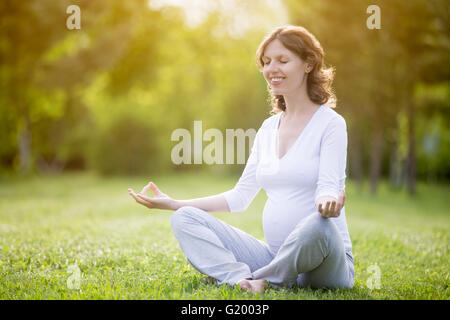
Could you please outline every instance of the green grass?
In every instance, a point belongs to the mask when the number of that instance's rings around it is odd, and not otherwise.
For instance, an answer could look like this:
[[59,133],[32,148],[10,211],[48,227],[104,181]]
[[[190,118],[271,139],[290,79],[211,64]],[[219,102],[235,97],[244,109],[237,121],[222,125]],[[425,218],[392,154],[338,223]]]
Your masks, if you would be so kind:
[[[449,244],[450,210],[448,205],[449,185],[433,186],[418,184],[418,196],[410,198],[403,192],[394,192],[382,183],[378,195],[372,198],[365,187],[361,188],[349,181],[347,187],[346,213],[355,257],[355,285],[353,289],[319,290],[296,288],[289,290],[268,289],[264,295],[254,295],[226,285],[218,286],[204,283],[204,276],[193,269],[185,259],[170,228],[170,212],[157,210],[153,212],[135,203],[126,191],[129,186],[138,191],[147,182],[147,178],[100,178],[91,174],[68,174],[61,176],[26,179],[8,179],[0,183],[0,299],[449,299]],[[169,176],[151,177],[162,190],[175,198],[184,199],[215,194],[229,189],[237,182],[237,177],[224,177],[217,174],[178,174]],[[262,239],[261,213],[267,195],[262,191],[245,213],[221,213],[216,216]],[[369,267],[376,264],[381,270],[380,289],[369,289],[368,284],[371,273]],[[79,289],[69,289],[67,281],[75,276],[69,267],[76,264],[81,272]]]

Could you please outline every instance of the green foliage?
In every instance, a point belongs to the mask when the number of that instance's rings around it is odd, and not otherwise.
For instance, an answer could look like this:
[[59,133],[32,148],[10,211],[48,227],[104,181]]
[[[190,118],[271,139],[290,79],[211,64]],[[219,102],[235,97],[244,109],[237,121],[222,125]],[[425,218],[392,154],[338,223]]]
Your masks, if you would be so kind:
[[115,174],[133,175],[146,173],[151,174],[157,172],[158,166],[157,153],[157,146],[153,138],[155,134],[154,130],[144,121],[130,116],[125,116],[115,120],[91,142],[92,154],[91,163],[94,168],[104,175]]

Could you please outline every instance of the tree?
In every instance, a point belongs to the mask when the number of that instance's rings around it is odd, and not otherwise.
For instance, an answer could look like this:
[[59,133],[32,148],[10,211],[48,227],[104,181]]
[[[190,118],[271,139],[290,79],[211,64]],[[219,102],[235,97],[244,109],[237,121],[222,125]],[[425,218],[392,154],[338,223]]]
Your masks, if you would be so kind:
[[[127,35],[132,19],[132,6],[119,1],[79,1],[78,4],[82,10],[82,29],[70,31],[66,27],[65,21],[67,17],[66,9],[70,2],[45,0],[20,2],[7,0],[0,4],[0,13],[2,24],[0,31],[2,42],[0,49],[1,68],[3,79],[0,89],[2,93],[1,112],[8,118],[9,130],[14,131],[13,135],[3,134],[4,139],[11,139],[15,136],[17,142],[9,140],[5,144],[10,147],[1,153],[10,152],[12,148],[16,149],[19,173],[28,174],[33,168],[32,143],[33,125],[41,120],[51,117],[64,115],[64,111],[58,112],[47,106],[54,104],[64,108],[66,102],[71,101],[72,91],[81,85],[88,83],[95,73],[111,67],[122,54],[127,42]],[[118,37],[122,40],[117,43]]]

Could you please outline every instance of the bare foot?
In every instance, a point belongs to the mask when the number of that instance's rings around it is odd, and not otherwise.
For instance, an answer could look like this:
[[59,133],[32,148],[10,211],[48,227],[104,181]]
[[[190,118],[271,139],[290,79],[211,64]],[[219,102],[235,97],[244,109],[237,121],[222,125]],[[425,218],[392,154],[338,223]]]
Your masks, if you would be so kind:
[[252,280],[245,279],[241,280],[237,283],[243,291],[244,290],[249,290],[253,293],[259,293],[261,294],[265,292],[266,286],[265,282],[263,279],[253,280]]

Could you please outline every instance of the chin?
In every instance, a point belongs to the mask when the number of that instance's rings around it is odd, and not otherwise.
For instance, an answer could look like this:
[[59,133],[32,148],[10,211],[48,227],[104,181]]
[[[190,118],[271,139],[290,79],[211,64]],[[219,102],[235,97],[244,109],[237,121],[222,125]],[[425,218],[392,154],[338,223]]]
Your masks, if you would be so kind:
[[286,95],[286,94],[285,90],[273,90],[272,88],[272,93],[275,95]]
[[272,92],[277,95],[281,95],[285,93],[285,90],[278,88],[273,88],[272,86]]

